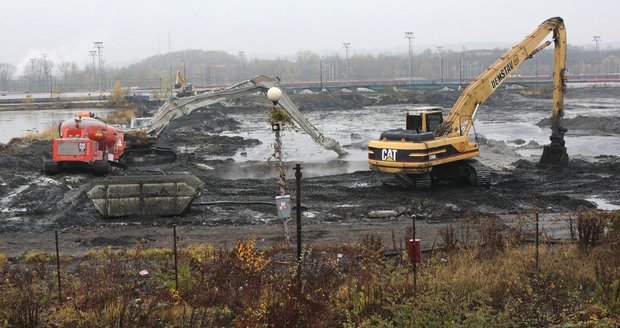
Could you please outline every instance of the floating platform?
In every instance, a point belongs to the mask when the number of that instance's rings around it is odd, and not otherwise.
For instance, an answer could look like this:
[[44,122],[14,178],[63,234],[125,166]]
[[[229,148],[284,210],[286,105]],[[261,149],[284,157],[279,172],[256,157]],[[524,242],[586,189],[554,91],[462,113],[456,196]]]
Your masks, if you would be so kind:
[[142,176],[113,176],[93,182],[91,189],[86,193],[102,216],[111,217],[138,215],[173,216],[182,214],[188,211],[193,201],[200,193],[204,185],[200,179],[192,175],[146,175]]

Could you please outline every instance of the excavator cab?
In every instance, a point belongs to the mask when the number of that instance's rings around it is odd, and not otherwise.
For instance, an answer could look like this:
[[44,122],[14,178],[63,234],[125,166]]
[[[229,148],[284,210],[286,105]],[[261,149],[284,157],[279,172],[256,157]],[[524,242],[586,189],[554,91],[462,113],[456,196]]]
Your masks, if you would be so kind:
[[433,107],[427,108],[421,108],[416,110],[412,112],[407,112],[406,117],[406,130],[415,131],[419,133],[422,132],[433,132],[443,121],[443,117],[441,108]]

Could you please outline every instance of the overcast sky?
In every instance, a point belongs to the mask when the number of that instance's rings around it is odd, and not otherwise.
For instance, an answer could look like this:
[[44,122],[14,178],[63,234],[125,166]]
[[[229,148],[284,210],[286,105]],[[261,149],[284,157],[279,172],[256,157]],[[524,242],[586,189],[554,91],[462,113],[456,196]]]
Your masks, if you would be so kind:
[[442,46],[481,43],[508,46],[518,42],[548,17],[559,16],[565,19],[569,44],[592,45],[593,35],[602,35],[601,47],[620,40],[620,1],[614,0],[524,0],[520,1],[484,0],[306,0],[225,0],[221,1],[201,0],[168,1],[150,0],[31,0],[25,1],[1,0],[2,14],[0,20],[1,40],[0,62],[9,62],[20,66],[44,53],[56,62],[75,61],[82,65],[90,61],[87,51],[92,50],[94,41],[104,41],[103,57],[108,65],[118,66],[136,62],[148,56],[167,52],[169,33],[172,51],[186,49],[224,50],[234,55],[243,50],[248,58],[261,57],[293,56],[298,50],[310,50],[321,54],[344,53],[342,42],[351,42],[351,53],[385,51],[404,52],[408,49],[403,32],[412,31],[415,35],[415,51]]

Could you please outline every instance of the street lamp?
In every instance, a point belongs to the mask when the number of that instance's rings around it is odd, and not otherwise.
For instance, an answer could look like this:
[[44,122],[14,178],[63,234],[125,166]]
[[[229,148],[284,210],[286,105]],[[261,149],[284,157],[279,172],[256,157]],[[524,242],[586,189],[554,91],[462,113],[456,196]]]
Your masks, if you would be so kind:
[[245,52],[243,51],[239,51],[238,54],[240,58],[240,71],[241,77],[240,75],[240,80],[243,80],[245,76]]
[[345,49],[346,62],[347,80],[347,86],[350,85],[350,71],[349,54],[350,42],[345,42],[344,41],[343,46]]
[[323,78],[323,65],[324,57],[320,57],[320,92],[323,92],[324,87]]
[[443,85],[444,80],[443,73],[443,57],[442,53],[443,47],[438,45],[437,50],[439,52],[440,58],[440,72],[441,82]]
[[49,79],[50,95],[50,103],[54,102],[53,101],[52,81],[51,68],[48,64],[47,59],[46,61],[47,54],[43,54],[43,62],[46,79]]
[[409,80],[409,84],[413,83],[412,82],[412,41],[414,38],[413,32],[405,32],[405,39],[406,37],[409,41],[409,62],[408,66]]
[[[601,42],[601,36],[599,35],[595,35],[594,37],[593,35],[593,40],[595,43],[596,56],[597,61],[601,61],[600,60],[599,43]],[[595,74],[597,74],[596,78],[598,78],[598,72],[601,70],[597,69],[596,68]],[[602,62],[601,65],[602,67]]]

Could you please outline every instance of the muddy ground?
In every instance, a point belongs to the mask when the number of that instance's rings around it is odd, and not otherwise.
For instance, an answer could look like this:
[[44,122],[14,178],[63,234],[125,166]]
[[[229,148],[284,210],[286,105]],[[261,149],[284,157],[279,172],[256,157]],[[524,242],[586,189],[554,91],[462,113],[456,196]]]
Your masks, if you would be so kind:
[[[190,147],[191,153],[180,155],[177,163],[154,167],[116,168],[111,175],[151,174],[155,171],[167,173],[194,174],[205,182],[204,190],[187,215],[176,217],[130,217],[106,219],[99,215],[85,194],[95,176],[87,172],[66,172],[51,177],[43,174],[42,163],[51,153],[51,142],[15,139],[0,148],[0,252],[16,257],[30,249],[53,250],[53,229],[60,231],[61,249],[64,253],[82,254],[87,248],[109,246],[117,248],[133,247],[139,241],[146,242],[148,247],[172,245],[172,225],[178,225],[181,245],[197,241],[231,246],[240,238],[258,237],[263,245],[282,241],[282,225],[275,217],[275,207],[259,203],[272,201],[278,191],[274,179],[223,179],[221,171],[256,169],[268,173],[273,169],[266,165],[249,167],[240,165],[233,160],[204,160],[210,155],[229,156],[260,143],[257,139],[220,135],[224,131],[234,131],[241,124],[225,114],[261,110],[268,111],[268,105],[261,99],[246,98],[233,108],[216,107],[197,111],[173,122],[160,139],[160,143],[180,149]],[[417,230],[427,246],[438,240],[438,229],[468,212],[487,214],[517,213],[533,210],[556,213],[596,207],[589,199],[594,194],[620,206],[620,158],[613,156],[600,156],[593,158],[573,158],[566,169],[539,169],[532,158],[521,158],[503,143],[481,137],[482,162],[492,167],[492,188],[488,190],[470,186],[438,183],[430,193],[408,190],[393,184],[390,176],[368,171],[304,178],[302,182],[304,240],[309,243],[354,242],[366,234],[381,234],[386,241],[391,240],[392,231],[399,240],[413,217],[417,218]],[[299,95],[292,97],[302,111],[326,111],[355,109],[364,106],[398,104],[425,104],[450,107],[458,96],[459,92],[440,92],[416,91],[380,94]],[[494,107],[495,116],[510,110],[515,103],[525,104],[535,110],[545,106],[539,101],[552,98],[549,91],[533,90],[497,92],[485,105]],[[569,128],[580,130],[580,134],[618,133],[616,124],[588,119],[571,119]],[[620,91],[615,89],[576,89],[569,91],[567,98],[616,98]],[[372,211],[391,211],[389,217],[373,217]],[[326,166],[346,165],[346,161],[334,160]],[[290,190],[294,194],[294,181],[290,179]],[[206,204],[225,200],[227,204]],[[290,222],[290,232],[294,232],[294,222]],[[301,163],[305,168],[315,165]]]

